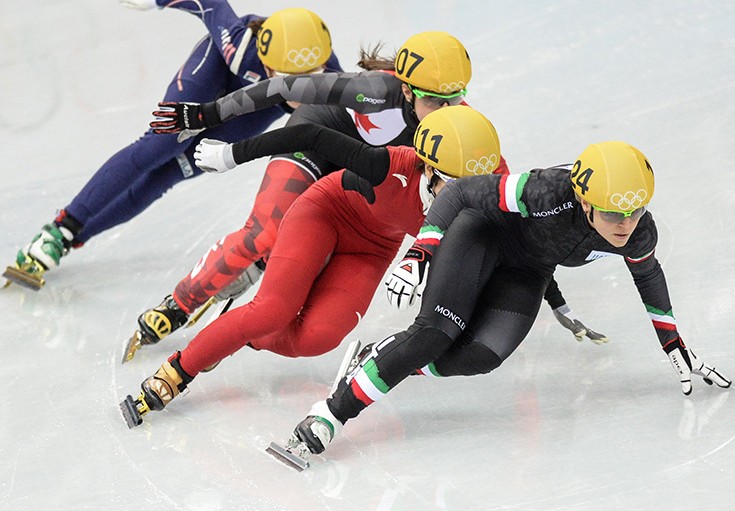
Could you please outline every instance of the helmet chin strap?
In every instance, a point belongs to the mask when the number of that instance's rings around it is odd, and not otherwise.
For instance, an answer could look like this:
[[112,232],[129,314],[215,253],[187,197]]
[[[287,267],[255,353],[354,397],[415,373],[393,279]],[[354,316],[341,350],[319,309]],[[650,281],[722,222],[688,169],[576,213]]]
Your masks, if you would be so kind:
[[435,198],[435,195],[433,191],[433,177],[431,181],[426,177],[425,173],[422,173],[421,178],[421,182],[419,186],[419,193],[423,208],[423,213],[426,214],[427,213]]

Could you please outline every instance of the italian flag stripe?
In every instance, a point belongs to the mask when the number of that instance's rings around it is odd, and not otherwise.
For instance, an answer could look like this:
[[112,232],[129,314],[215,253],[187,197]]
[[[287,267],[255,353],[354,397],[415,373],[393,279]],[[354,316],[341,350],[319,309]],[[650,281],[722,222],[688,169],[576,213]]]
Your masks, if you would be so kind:
[[675,331],[676,329],[676,324],[662,322],[654,320],[652,321],[654,326],[657,330]]
[[421,228],[417,237],[416,242],[421,245],[435,247],[439,245],[443,237],[444,233],[441,229],[436,226],[428,225]]
[[676,322],[672,310],[666,311],[647,305],[646,306],[647,312],[656,329],[669,330],[676,330]]
[[429,363],[429,364],[418,370],[421,375],[426,376],[441,377],[441,376],[437,371],[433,362]]
[[522,191],[529,176],[528,172],[521,174],[508,174],[502,176],[499,185],[499,207],[502,211],[519,213],[526,218],[528,214],[525,204],[521,200]]
[[648,253],[644,255],[639,258],[636,258],[626,257],[627,260],[632,263],[639,263],[644,261],[650,257],[655,252],[655,248],[654,250],[652,250]]
[[355,379],[353,379],[350,385],[352,391],[355,397],[360,401],[367,406],[373,403],[373,401],[363,390]]
[[355,390],[355,384],[359,387],[360,391],[369,402],[361,399],[357,392],[355,392],[356,397],[367,404],[369,404],[382,398],[390,390],[386,383],[379,377],[378,370],[374,360],[369,360],[365,365],[356,375],[353,380],[353,390]]

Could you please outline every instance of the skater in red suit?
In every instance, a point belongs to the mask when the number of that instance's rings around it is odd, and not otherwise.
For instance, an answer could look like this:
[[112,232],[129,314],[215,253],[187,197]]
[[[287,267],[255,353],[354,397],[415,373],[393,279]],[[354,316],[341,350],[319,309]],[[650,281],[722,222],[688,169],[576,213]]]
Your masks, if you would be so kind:
[[349,169],[331,174],[310,188],[296,200],[281,224],[260,289],[252,301],[226,313],[200,332],[183,351],[174,353],[155,374],[144,381],[137,403],[129,396],[121,405],[130,426],[140,423],[140,415],[150,410],[161,410],[192,381],[196,375],[247,345],[256,350],[267,350],[287,357],[316,356],[334,349],[355,326],[366,311],[378,285],[400,247],[406,234],[416,235],[434,198],[448,181],[466,176],[488,174],[498,171],[501,158],[498,138],[493,126],[484,116],[469,107],[460,105],[440,109],[426,116],[417,129],[413,147],[375,148],[332,130],[314,125],[285,128],[232,145],[208,140],[199,145],[196,158],[201,169],[207,171],[223,171],[249,160],[283,150],[312,149],[323,157]]
[[[162,134],[180,133],[180,137],[186,137],[215,126],[225,126],[240,117],[290,101],[300,104],[286,125],[315,124],[333,129],[374,146],[410,146],[418,123],[429,113],[445,105],[455,105],[463,102],[467,85],[471,77],[471,64],[466,50],[459,40],[444,32],[424,32],[409,38],[397,53],[403,56],[395,60],[380,57],[378,49],[364,51],[358,65],[369,71],[358,73],[341,73],[330,79],[315,75],[293,77],[279,76],[242,89],[209,104],[163,103],[157,115],[163,119],[151,124],[155,132]],[[153,344],[186,323],[190,316],[216,294],[219,298],[240,294],[259,279],[274,243],[283,216],[295,199],[316,181],[341,168],[312,150],[273,155],[269,162],[249,217],[243,227],[223,237],[210,248],[191,271],[159,305],[141,314],[138,320],[141,344]]]
[[[471,64],[466,49],[456,38],[444,32],[424,32],[408,38],[393,60],[380,58],[377,49],[363,53],[359,66],[371,70],[362,73],[277,77],[237,91],[214,102],[204,104],[164,103],[158,114],[161,120],[152,123],[155,132],[166,134],[177,133],[186,137],[248,113],[289,101],[302,104],[288,121],[287,126],[313,124],[327,127],[374,146],[407,146],[411,144],[418,123],[428,114],[444,106],[462,104],[471,74]],[[242,228],[225,236],[212,246],[191,271],[159,305],[144,312],[138,319],[137,329],[122,360],[129,361],[141,345],[156,343],[185,324],[193,313],[214,296],[220,299],[239,295],[259,279],[271,250],[283,215],[296,198],[315,182],[341,168],[311,149],[310,151],[285,153],[271,158],[249,218]],[[546,297],[557,319],[581,341],[585,335],[597,343],[607,342],[607,337],[584,326],[567,305],[556,284],[551,281]],[[419,294],[416,287],[403,286],[400,271],[389,287],[390,302],[401,307],[413,301]],[[508,168],[502,157],[498,164],[500,169]],[[355,187],[365,183],[355,175]]]

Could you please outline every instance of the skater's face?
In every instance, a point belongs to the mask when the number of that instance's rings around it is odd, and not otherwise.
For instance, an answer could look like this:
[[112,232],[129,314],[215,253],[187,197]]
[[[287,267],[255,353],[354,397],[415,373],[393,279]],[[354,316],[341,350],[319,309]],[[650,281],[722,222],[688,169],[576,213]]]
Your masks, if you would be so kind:
[[645,210],[642,208],[631,213],[630,216],[605,214],[610,212],[599,211],[586,201],[582,200],[581,203],[584,211],[591,226],[607,241],[612,245],[618,248],[625,246],[636,228]]
[[404,83],[402,89],[406,101],[413,104],[416,115],[419,121],[423,120],[428,114],[447,106],[458,105],[464,100],[464,94],[462,93],[451,98],[442,98],[427,94],[417,89],[413,89],[408,85]]
[[[432,185],[432,191],[435,197],[441,192],[446,185],[448,181],[446,181],[441,175],[437,173],[433,167],[425,163],[424,164],[424,172],[427,178]],[[435,178],[435,176],[440,178]]]

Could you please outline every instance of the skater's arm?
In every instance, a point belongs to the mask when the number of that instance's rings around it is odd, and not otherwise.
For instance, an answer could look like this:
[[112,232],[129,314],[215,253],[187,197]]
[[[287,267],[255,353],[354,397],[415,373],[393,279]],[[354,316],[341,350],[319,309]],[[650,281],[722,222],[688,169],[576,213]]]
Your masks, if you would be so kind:
[[313,124],[302,124],[282,128],[233,144],[233,160],[238,164],[268,155],[309,150],[341,167],[348,168],[374,185],[380,184],[386,177],[390,162],[388,149],[381,147],[374,147],[334,130]]
[[[235,91],[212,102],[204,103],[185,103],[165,102],[159,103],[160,109],[152,113],[157,119],[149,124],[156,134],[185,133],[189,136],[218,125],[238,116],[288,102],[317,105],[324,104],[343,106],[363,113],[376,112],[384,108],[382,101],[395,101],[394,96],[401,94],[400,88],[391,87],[390,81],[396,78],[386,73],[374,72],[363,73],[329,73],[302,75],[276,76]],[[365,91],[371,91],[372,96],[378,100],[372,102],[360,101],[365,95]]]
[[237,76],[241,76],[251,68],[254,59],[258,59],[255,45],[250,45],[251,40],[254,36],[252,29],[248,26],[250,22],[261,18],[251,14],[240,19],[226,0],[179,0],[175,1],[165,0],[157,3],[162,7],[168,7],[188,12],[200,18],[209,32],[211,41],[217,49],[228,66],[231,73]]
[[313,124],[300,124],[277,129],[234,144],[228,144],[215,140],[203,139],[197,147],[194,156],[197,164],[202,170],[210,172],[225,172],[242,163],[269,155],[301,151],[312,151],[339,166],[348,168],[374,186],[383,182],[390,166],[390,158],[388,149],[381,147],[373,147],[334,130]]

